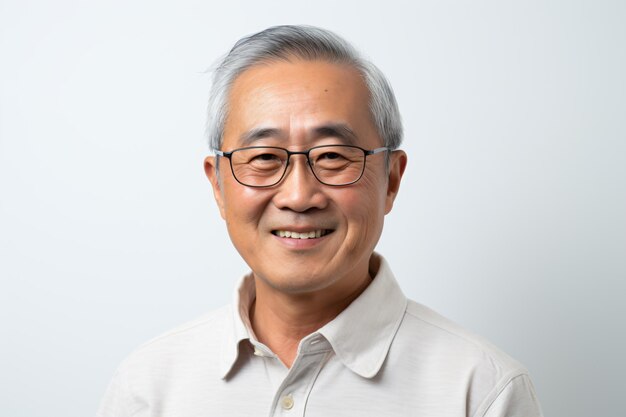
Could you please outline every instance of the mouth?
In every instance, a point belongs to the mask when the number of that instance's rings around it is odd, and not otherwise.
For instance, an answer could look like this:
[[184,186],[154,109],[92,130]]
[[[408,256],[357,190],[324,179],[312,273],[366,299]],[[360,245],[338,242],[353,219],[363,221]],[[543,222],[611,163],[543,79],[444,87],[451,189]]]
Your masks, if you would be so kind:
[[330,229],[316,229],[312,230],[303,232],[299,232],[287,230],[274,230],[270,233],[282,238],[301,239],[313,239],[322,237],[328,235],[334,231]]

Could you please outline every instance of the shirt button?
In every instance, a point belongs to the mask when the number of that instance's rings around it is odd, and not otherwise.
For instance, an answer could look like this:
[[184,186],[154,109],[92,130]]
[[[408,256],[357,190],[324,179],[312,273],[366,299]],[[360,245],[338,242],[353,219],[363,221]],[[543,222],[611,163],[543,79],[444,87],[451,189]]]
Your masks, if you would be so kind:
[[291,394],[284,396],[281,400],[281,404],[282,408],[286,410],[290,410],[294,406],[294,402],[293,398]]

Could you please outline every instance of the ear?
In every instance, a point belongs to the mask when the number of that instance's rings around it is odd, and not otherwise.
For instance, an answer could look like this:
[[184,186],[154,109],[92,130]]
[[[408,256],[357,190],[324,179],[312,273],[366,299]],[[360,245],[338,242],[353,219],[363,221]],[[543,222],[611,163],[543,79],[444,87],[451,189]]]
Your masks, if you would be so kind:
[[385,206],[385,214],[387,214],[391,211],[395,199],[399,190],[401,180],[405,170],[407,162],[407,156],[405,152],[401,150],[394,150],[390,156],[390,160],[389,173]]
[[217,157],[213,156],[207,156],[204,161],[204,169],[205,173],[211,184],[213,191],[214,197],[219,209],[221,217],[225,220],[225,213],[224,202],[220,182],[217,161]]

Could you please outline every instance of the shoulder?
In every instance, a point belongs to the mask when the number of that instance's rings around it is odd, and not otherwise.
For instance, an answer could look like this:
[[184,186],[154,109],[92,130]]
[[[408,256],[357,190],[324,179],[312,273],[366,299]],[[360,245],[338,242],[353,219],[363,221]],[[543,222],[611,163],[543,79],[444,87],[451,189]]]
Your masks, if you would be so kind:
[[219,353],[220,342],[226,337],[232,316],[232,306],[224,306],[174,328],[148,341],[137,348],[122,362],[119,368],[119,372],[126,373],[137,373],[145,375],[160,370],[164,371],[175,366],[184,366],[186,362],[196,361],[202,358],[208,358]]
[[167,401],[172,392],[183,392],[193,389],[210,389],[210,385],[198,383],[206,379],[219,380],[219,363],[220,341],[225,340],[229,323],[232,318],[232,307],[226,306],[177,327],[145,343],[136,349],[121,363],[111,381],[100,406],[98,417],[113,416],[127,416],[136,415],[147,407]]
[[[519,393],[532,393],[532,387],[526,368],[519,362],[485,339],[469,331],[425,306],[409,300],[404,316],[389,353],[389,362],[395,365],[404,374],[408,372],[407,380],[411,380],[422,390],[426,386],[433,391],[431,396],[436,396],[438,392],[464,392],[457,407],[466,408],[468,415],[482,416],[498,398],[502,399],[506,392],[515,391],[508,406],[519,407],[525,404],[536,404],[534,397],[524,394],[522,399]],[[454,401],[448,396],[448,401]]]
[[466,329],[431,309],[409,299],[402,326],[409,337],[419,337],[426,346],[422,347],[427,350],[431,348],[444,354],[448,353],[462,356],[470,360],[480,360],[488,362],[493,368],[505,373],[510,372],[525,373],[526,371],[523,365],[505,353],[486,339]]

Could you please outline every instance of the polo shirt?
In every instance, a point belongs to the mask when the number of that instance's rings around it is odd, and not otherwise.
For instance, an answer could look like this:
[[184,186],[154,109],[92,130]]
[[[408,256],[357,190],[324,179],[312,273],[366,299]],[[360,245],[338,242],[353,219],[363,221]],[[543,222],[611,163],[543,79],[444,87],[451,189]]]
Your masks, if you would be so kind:
[[248,313],[255,296],[254,280],[251,274],[243,278],[236,291],[234,304],[215,311],[165,334],[140,347],[123,362],[113,377],[97,415],[101,417],[299,416],[316,417],[342,416],[491,417],[538,417],[542,415],[531,380],[523,366],[483,339],[467,331],[426,307],[405,298],[386,261],[378,255],[373,254],[379,270],[366,290],[331,322],[301,340],[293,366],[288,369],[269,348],[257,340],[251,328]]

